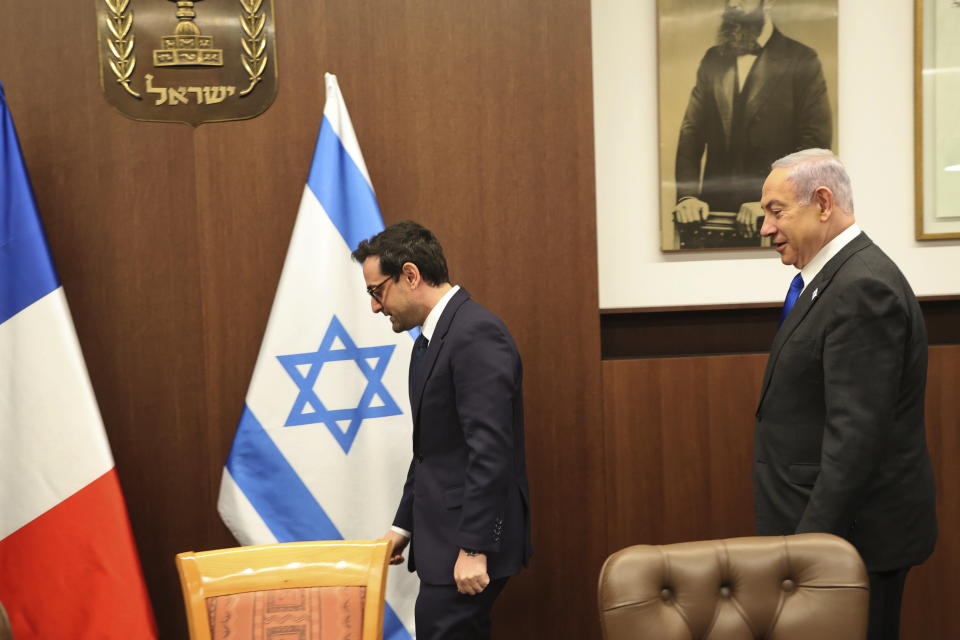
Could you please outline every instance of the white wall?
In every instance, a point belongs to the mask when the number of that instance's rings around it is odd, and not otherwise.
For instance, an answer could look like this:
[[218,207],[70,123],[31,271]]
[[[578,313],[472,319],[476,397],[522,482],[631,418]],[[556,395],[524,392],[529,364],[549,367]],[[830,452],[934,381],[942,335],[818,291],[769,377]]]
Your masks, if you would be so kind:
[[[767,302],[781,302],[796,269],[782,265],[773,249],[671,253],[661,253],[658,214],[657,45],[655,0],[593,0],[592,13],[597,207],[600,305],[602,309]],[[913,1],[839,0],[838,152],[852,176],[857,223],[898,263],[919,296],[960,294],[960,240],[914,241]]]

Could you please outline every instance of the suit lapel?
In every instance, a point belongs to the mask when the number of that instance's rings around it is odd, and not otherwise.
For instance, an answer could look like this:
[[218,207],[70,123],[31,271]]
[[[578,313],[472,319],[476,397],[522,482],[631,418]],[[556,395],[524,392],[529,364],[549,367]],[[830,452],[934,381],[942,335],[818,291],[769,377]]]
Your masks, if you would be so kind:
[[415,447],[418,442],[419,429],[418,429],[420,409],[424,388],[441,351],[453,318],[459,309],[471,296],[462,286],[449,301],[443,311],[435,329],[432,339],[430,339],[427,350],[410,393],[412,415],[414,426],[414,439]]
[[728,144],[730,143],[733,113],[733,101],[736,89],[736,58],[732,56],[730,64],[726,65],[719,79],[714,86],[715,100],[717,104],[725,138]]
[[[760,399],[758,406],[762,405],[774,369],[782,348],[794,331],[798,328],[814,305],[820,300],[835,275],[847,260],[861,250],[871,245],[872,242],[865,233],[861,232],[827,263],[806,287],[775,336],[768,361],[763,380]],[[813,292],[817,292],[817,296],[813,298]]]
[[750,122],[760,107],[770,96],[775,94],[778,85],[786,78],[787,74],[775,72],[778,64],[782,59],[780,44],[783,37],[775,28],[773,33],[753,65],[744,84],[743,90],[745,94],[743,122]]

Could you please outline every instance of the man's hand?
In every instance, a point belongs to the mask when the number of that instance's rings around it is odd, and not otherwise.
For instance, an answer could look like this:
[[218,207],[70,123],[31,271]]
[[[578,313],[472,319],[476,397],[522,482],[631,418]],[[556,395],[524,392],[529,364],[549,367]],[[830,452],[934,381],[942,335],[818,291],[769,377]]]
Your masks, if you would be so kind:
[[469,595],[478,595],[490,582],[487,572],[487,556],[482,553],[470,556],[461,548],[454,569],[454,576],[458,592]]
[[405,560],[402,554],[410,539],[390,529],[383,537],[393,543],[392,554],[390,560],[390,565],[396,565],[400,564]]
[[736,221],[739,233],[745,237],[756,237],[759,231],[758,218],[763,218],[764,212],[759,201],[753,202],[746,202],[741,205]]
[[675,221],[680,224],[685,224],[695,222],[701,222],[706,220],[709,214],[709,205],[705,202],[694,197],[690,197],[678,202],[673,211]]

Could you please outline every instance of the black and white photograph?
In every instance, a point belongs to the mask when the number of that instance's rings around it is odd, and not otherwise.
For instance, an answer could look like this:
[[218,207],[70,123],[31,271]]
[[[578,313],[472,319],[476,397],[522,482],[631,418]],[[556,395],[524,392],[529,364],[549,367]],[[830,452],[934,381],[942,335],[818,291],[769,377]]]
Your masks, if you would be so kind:
[[759,204],[762,183],[775,159],[805,148],[837,149],[837,0],[662,0],[658,3],[659,111],[661,198],[661,249],[665,251],[757,247],[766,246],[759,229],[762,213]]

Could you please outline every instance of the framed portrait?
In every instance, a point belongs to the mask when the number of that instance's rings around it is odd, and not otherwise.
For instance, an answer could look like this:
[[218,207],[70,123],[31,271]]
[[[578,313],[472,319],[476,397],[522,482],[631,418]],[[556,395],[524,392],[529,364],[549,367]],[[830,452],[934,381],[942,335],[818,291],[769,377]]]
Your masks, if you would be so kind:
[[960,238],[960,0],[915,0],[915,108],[916,236],[917,240]]
[[804,148],[836,148],[837,80],[837,0],[659,0],[657,8],[661,250],[668,251],[761,247],[770,245],[759,235],[763,214],[759,204],[763,182],[774,160]]

